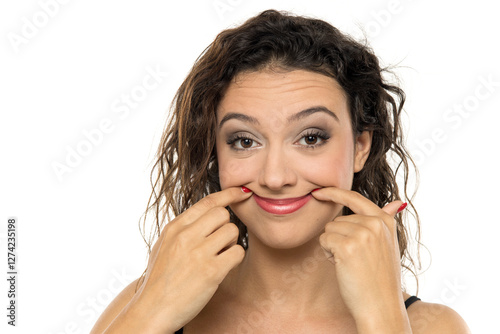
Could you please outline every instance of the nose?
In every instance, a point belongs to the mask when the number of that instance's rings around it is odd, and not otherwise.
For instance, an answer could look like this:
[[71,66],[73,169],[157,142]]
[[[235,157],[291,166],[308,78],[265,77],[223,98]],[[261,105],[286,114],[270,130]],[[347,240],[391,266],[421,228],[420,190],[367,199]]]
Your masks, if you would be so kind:
[[287,186],[292,186],[296,184],[297,180],[297,176],[293,168],[293,164],[287,157],[287,153],[281,146],[276,146],[268,150],[267,154],[263,158],[262,168],[259,177],[259,182],[262,187],[266,187],[271,190],[277,191]]

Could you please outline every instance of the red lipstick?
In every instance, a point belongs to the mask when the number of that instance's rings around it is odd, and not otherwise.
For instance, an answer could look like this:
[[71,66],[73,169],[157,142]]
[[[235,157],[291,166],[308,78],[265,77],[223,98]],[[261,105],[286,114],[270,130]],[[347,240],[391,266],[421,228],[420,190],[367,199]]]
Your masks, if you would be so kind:
[[310,193],[306,195],[301,197],[280,199],[276,199],[261,197],[254,193],[253,197],[258,205],[264,210],[270,213],[274,214],[283,215],[293,213],[301,208],[310,200],[312,196]]

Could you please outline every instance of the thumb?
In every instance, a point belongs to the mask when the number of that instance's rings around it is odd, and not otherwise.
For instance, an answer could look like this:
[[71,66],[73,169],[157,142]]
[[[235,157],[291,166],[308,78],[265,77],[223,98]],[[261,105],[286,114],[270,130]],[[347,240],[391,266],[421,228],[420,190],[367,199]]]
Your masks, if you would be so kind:
[[405,209],[407,205],[407,203],[399,200],[395,201],[394,201],[386,205],[381,209],[388,214],[392,217],[393,217],[398,213]]

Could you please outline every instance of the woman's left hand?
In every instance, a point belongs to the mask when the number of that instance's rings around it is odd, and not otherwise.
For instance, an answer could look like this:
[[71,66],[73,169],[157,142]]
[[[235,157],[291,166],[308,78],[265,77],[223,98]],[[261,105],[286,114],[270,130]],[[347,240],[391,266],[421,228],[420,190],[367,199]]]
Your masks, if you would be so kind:
[[402,205],[403,201],[395,201],[388,204],[382,209],[359,193],[334,187],[318,189],[311,194],[318,200],[329,201],[349,208],[355,213],[347,216],[339,216],[325,225],[325,231],[320,237],[320,244],[328,258],[335,266],[336,276],[342,298],[355,320],[360,333],[365,331],[359,329],[364,328],[369,332],[375,328],[396,322],[402,321],[405,331],[409,325],[405,310],[401,286],[401,272],[400,255],[397,237],[395,216]]

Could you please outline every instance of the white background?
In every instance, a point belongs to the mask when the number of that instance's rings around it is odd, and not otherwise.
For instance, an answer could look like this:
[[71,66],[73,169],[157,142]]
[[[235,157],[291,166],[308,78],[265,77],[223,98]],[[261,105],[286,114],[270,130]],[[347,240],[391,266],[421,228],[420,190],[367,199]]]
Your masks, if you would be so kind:
[[[364,29],[375,51],[385,64],[399,64],[397,72],[408,97],[406,108],[408,143],[419,163],[421,180],[416,202],[422,221],[422,240],[428,250],[422,248],[423,267],[427,269],[420,277],[420,297],[424,300],[448,304],[463,316],[474,333],[491,333],[498,330],[498,290],[499,222],[498,134],[500,95],[500,75],[498,37],[500,26],[497,13],[490,1],[457,2],[417,1],[310,1],[238,0],[169,2],[156,0],[112,1],[5,1],[0,5],[1,49],[0,74],[0,143],[1,147],[0,178],[0,246],[2,277],[6,275],[6,227],[9,216],[18,219],[18,316],[16,329],[6,325],[7,279],[0,279],[1,328],[8,328],[8,333],[87,333],[104,307],[127,283],[141,275],[146,263],[146,249],[137,226],[150,192],[149,173],[171,99],[196,58],[221,30],[235,25],[265,9],[276,8],[325,19],[342,30],[360,38]],[[125,114],[122,96],[140,92],[143,80],[151,70],[160,71],[159,84]],[[70,151],[79,148],[87,153],[59,178],[54,170],[54,163],[65,164]],[[89,147],[85,133],[93,133],[106,118],[109,123],[105,134]]]

